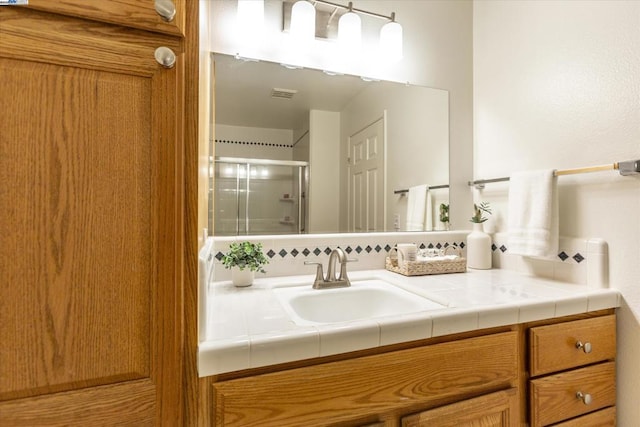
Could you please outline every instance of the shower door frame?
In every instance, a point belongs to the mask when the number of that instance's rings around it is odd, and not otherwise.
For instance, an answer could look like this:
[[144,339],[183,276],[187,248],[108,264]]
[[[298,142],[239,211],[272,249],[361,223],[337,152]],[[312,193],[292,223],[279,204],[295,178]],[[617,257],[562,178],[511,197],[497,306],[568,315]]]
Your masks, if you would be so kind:
[[[250,176],[251,166],[259,165],[266,166],[274,166],[297,167],[298,175],[298,197],[297,220],[297,228],[296,233],[301,234],[305,233],[306,226],[307,204],[307,197],[309,184],[308,180],[309,176],[309,162],[303,161],[276,160],[270,159],[242,158],[232,157],[214,157],[214,163],[227,164],[231,164],[236,165],[236,188],[237,200],[236,231],[235,235],[240,235],[240,203],[242,203],[240,195],[240,180],[246,180],[246,188],[244,201],[245,207],[245,234],[248,234],[250,221],[249,214],[250,193],[249,191],[251,180]],[[246,178],[240,178],[240,165],[246,166]],[[214,186],[214,197],[215,195],[215,184]],[[215,235],[215,228],[213,231]]]

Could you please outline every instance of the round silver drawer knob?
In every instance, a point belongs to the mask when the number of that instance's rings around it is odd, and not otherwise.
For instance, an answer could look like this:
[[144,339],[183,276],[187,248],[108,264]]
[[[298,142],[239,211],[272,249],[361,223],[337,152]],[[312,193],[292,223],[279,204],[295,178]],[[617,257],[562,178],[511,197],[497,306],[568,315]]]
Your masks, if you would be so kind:
[[170,48],[164,47],[160,47],[155,50],[154,56],[156,60],[159,64],[165,68],[171,68],[175,65],[176,57],[174,53]]
[[592,397],[590,394],[581,392],[582,391],[578,391],[576,394],[576,398],[580,400],[586,405],[588,405],[592,403]]
[[176,8],[172,0],[155,0],[155,9],[159,16],[160,15],[163,20],[169,22],[173,21],[176,14]]
[[576,348],[581,350],[585,353],[591,353],[592,349],[592,346],[590,342],[582,343],[581,341],[577,341],[576,344]]

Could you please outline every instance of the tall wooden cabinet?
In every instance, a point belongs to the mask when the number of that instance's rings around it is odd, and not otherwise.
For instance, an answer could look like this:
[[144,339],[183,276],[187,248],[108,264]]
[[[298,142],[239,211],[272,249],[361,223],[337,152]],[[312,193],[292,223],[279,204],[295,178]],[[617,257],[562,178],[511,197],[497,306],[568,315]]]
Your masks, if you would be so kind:
[[[181,425],[183,417],[183,309],[185,112],[184,1],[177,1],[175,24],[168,23],[155,13],[153,1],[118,0],[93,2],[65,0],[55,2],[32,0],[29,7],[1,7],[0,12],[0,333],[0,425]],[[167,47],[176,54],[173,68],[161,67],[154,55],[158,47]]]

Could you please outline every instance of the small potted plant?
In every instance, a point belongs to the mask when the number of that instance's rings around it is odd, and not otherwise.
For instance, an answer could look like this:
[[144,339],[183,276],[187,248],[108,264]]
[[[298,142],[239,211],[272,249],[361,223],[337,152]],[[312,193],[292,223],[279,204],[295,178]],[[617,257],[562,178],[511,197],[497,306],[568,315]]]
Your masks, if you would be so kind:
[[474,214],[470,220],[473,224],[473,231],[467,237],[467,267],[477,269],[490,269],[492,266],[491,251],[491,236],[484,232],[482,224],[489,219],[483,214],[491,215],[492,213],[489,203],[482,202],[478,205],[474,203]]
[[439,221],[443,223],[446,230],[449,230],[449,204],[441,203],[439,207]]
[[481,202],[480,205],[474,204],[474,215],[472,216],[470,221],[473,223],[482,223],[488,220],[488,218],[483,216],[484,213],[491,215],[492,213],[489,203],[485,202]]
[[259,243],[253,243],[246,241],[244,242],[235,242],[230,244],[228,252],[223,255],[222,262],[225,268],[232,270],[232,280],[234,285],[238,287],[243,287],[250,286],[253,282],[255,275],[255,271],[263,273],[267,272],[262,268],[269,262],[262,251],[262,245]]

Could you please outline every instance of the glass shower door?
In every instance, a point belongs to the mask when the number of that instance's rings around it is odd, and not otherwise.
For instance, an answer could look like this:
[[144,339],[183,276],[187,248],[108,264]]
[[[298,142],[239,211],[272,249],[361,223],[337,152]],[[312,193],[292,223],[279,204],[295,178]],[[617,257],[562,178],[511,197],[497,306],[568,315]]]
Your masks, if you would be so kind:
[[306,162],[281,161],[254,159],[218,158],[215,162],[214,209],[214,235],[238,235],[293,234],[305,232],[306,202]]

